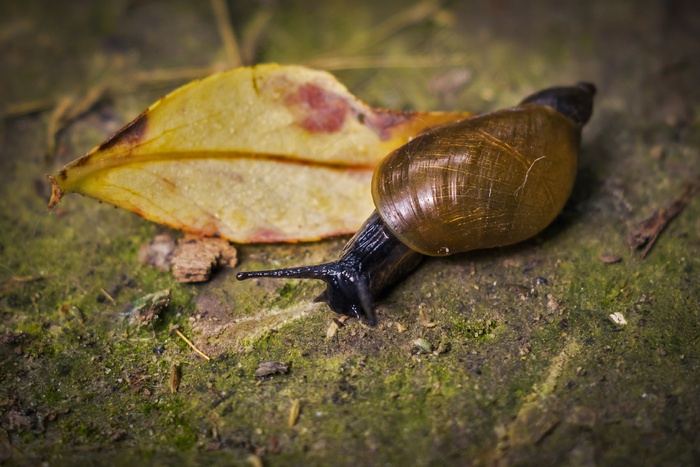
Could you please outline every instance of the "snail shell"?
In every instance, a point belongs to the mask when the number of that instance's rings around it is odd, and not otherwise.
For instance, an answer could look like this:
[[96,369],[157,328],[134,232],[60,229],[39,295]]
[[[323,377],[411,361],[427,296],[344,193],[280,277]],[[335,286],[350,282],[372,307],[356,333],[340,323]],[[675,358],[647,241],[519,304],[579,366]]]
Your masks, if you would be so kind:
[[441,256],[475,249],[509,245],[531,237],[548,225],[562,209],[572,189],[576,172],[579,129],[575,123],[550,107],[532,104],[525,104],[518,107],[464,120],[437,128],[415,139],[394,151],[376,168],[372,184],[372,192],[377,211],[389,228],[404,244],[425,255]]

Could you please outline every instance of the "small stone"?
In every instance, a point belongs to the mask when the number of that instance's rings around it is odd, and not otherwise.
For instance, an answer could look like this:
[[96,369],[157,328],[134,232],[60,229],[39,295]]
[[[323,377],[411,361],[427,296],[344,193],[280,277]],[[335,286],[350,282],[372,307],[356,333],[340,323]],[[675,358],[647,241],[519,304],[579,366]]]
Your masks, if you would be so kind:
[[269,361],[267,362],[261,362],[258,367],[255,371],[253,376],[260,378],[271,375],[276,374],[286,374],[289,369],[289,365],[282,362]]
[[628,324],[624,316],[620,312],[616,312],[611,314],[609,316],[612,322],[618,325],[623,326]]
[[650,155],[655,161],[659,161],[663,157],[665,150],[664,146],[660,144],[658,144],[653,146],[650,150]]
[[432,353],[435,355],[440,355],[448,352],[451,348],[451,344],[448,342],[440,342],[438,345],[437,349]]
[[621,262],[622,258],[620,256],[611,254],[601,254],[599,257],[600,261],[601,261],[606,264],[612,264]]
[[335,320],[331,320],[326,332],[326,338],[328,339],[332,339],[336,334],[339,328],[338,324]]
[[550,313],[554,313],[559,311],[560,309],[560,304],[557,298],[550,294],[547,294],[546,299],[547,297],[547,309]]
[[147,264],[160,271],[166,272],[170,270],[173,253],[176,247],[175,242],[169,234],[156,235],[151,242],[143,245],[139,248],[138,257],[139,263],[143,265]]
[[417,338],[411,343],[416,347],[420,350],[420,351],[428,353],[432,352],[433,348],[432,344],[428,341],[422,338]]

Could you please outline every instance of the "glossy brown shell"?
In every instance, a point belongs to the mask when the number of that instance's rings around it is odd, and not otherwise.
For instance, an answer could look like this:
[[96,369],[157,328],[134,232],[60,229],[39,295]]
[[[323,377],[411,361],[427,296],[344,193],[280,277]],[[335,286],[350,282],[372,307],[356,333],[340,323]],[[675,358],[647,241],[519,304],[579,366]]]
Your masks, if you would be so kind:
[[425,255],[440,256],[476,249],[509,245],[531,237],[546,227],[560,212],[571,192],[576,172],[580,127],[555,110],[545,106],[526,104],[515,108],[503,110],[435,128],[394,151],[376,168],[372,185],[372,194],[379,214],[391,231],[407,246]]

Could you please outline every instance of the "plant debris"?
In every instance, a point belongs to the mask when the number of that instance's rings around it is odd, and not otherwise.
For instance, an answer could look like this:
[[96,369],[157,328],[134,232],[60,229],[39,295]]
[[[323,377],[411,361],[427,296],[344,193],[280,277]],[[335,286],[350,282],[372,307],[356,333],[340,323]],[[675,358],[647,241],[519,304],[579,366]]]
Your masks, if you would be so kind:
[[170,373],[169,386],[171,393],[177,393],[181,380],[181,369],[180,365],[176,364],[172,364],[170,369]]
[[16,291],[22,289],[27,285],[35,281],[43,279],[43,277],[39,275],[35,275],[31,276],[16,276],[4,281],[5,282],[0,283],[0,297],[7,295]]
[[11,346],[16,346],[23,343],[27,339],[28,335],[25,331],[19,332],[5,331],[4,334],[0,335],[0,344]]
[[198,348],[188,339],[177,328],[174,328],[174,332],[191,348],[199,355],[203,358],[208,361],[210,360],[210,357],[205,354]]
[[418,353],[431,353],[433,350],[433,346],[430,342],[425,339],[421,338],[417,338],[412,342],[413,346],[417,349]]
[[84,325],[84,316],[80,309],[74,305],[64,304],[58,309],[64,317],[71,319],[75,319],[79,324]]
[[289,369],[289,365],[283,362],[268,361],[266,362],[261,362],[258,367],[254,372],[254,376],[260,378],[271,375],[276,374],[286,374]]
[[295,399],[292,404],[289,415],[288,422],[288,427],[293,428],[297,422],[300,414],[300,399]]
[[620,326],[624,326],[628,324],[623,314],[619,312],[616,312],[609,315],[610,320],[614,323]]
[[612,264],[621,262],[622,258],[618,255],[610,254],[601,254],[599,257],[600,261],[604,263],[605,264]]
[[214,270],[218,267],[234,267],[237,263],[237,250],[227,241],[222,239],[197,237],[189,235],[180,241],[172,256],[172,270],[175,277],[179,282],[203,282],[208,280]]
[[228,241],[218,238],[207,238],[194,235],[187,235],[176,243],[169,234],[156,235],[151,242],[141,245],[138,255],[140,264],[149,265],[160,271],[165,272],[172,269],[173,274],[179,282],[203,282],[209,280],[213,272],[220,267],[234,267],[237,263],[237,251]]
[[422,303],[419,307],[419,322],[421,326],[428,328],[432,328],[438,325],[436,322],[432,321],[425,307],[424,307]]
[[47,128],[47,133],[48,145],[46,155],[47,160],[52,160],[58,148],[58,139],[62,131],[71,123],[88,112],[105,97],[107,89],[104,85],[98,85],[93,87],[84,95],[79,97],[71,96],[65,96],[59,99],[54,108],[50,116]]
[[638,224],[636,228],[628,235],[627,242],[632,250],[642,249],[640,253],[640,258],[644,259],[647,255],[661,233],[674,217],[689,205],[692,200],[700,191],[700,177],[698,177],[687,183],[682,194],[664,207],[658,210],[648,218]]
[[166,289],[161,291],[160,291],[143,296],[135,301],[132,308],[129,313],[132,323],[139,326],[148,325],[157,320],[161,311],[162,311],[168,306],[170,298],[170,289]]
[[149,265],[162,272],[167,272],[170,270],[173,256],[176,246],[175,242],[171,235],[167,234],[161,234],[154,237],[151,242],[144,244],[139,248],[138,257],[139,263],[143,265]]
[[340,327],[344,326],[345,321],[348,319],[348,316],[342,316],[337,318],[335,317],[332,318],[326,333],[326,339],[332,339],[336,334]]
[[448,342],[444,342],[440,341],[438,345],[437,349],[433,351],[433,355],[440,355],[449,352],[451,349],[451,344]]

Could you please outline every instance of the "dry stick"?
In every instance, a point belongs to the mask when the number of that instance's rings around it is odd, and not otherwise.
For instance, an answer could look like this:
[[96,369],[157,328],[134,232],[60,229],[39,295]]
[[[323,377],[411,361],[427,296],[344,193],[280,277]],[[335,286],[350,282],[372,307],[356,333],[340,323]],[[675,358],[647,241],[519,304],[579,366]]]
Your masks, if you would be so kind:
[[630,233],[627,238],[627,243],[633,250],[644,247],[640,254],[640,258],[644,259],[658,238],[661,233],[672,219],[684,209],[700,191],[700,175],[687,183],[682,194],[666,206],[656,211],[648,218],[638,224],[637,228]]
[[47,138],[48,142],[45,157],[48,160],[52,159],[56,150],[58,134],[68,121],[66,117],[69,113],[71,108],[75,102],[74,98],[66,96],[60,98],[58,102],[51,113],[47,127]]
[[274,4],[258,9],[241,33],[241,42],[240,47],[242,60],[244,64],[253,64],[255,61],[255,54],[261,41],[265,36],[268,30],[275,11]]
[[190,341],[178,330],[175,330],[176,334],[182,339],[199,355],[207,360],[210,360],[210,357],[209,357],[201,351]]
[[[94,86],[81,98],[77,100],[78,104],[71,113],[79,112],[81,114],[90,109],[81,109],[85,103],[94,104],[107,90],[122,93],[130,92],[143,83],[164,82],[179,80],[193,80],[221,70],[219,66],[200,68],[184,68],[135,72],[127,79],[120,79],[110,84],[103,86]],[[218,29],[224,43],[227,59],[227,65],[231,67],[241,66],[240,54],[234,32],[229,20],[229,13],[225,0],[211,0],[214,11]],[[49,98],[11,104],[0,110],[0,119],[16,117],[46,110],[57,106],[65,97]],[[61,124],[57,124],[57,130],[60,131]]]
[[55,106],[56,99],[51,98],[46,99],[42,99],[12,104],[10,104],[0,111],[0,119],[11,118],[34,113],[44,111]]
[[410,7],[396,14],[373,28],[370,32],[371,43],[374,44],[380,43],[397,32],[405,28],[421,22],[433,16],[441,8],[442,0],[424,0],[416,3]]
[[433,16],[440,8],[442,0],[423,0],[416,3],[404,10],[388,18],[379,24],[372,27],[363,34],[359,33],[349,38],[343,45],[332,50],[328,50],[320,54],[318,58],[330,58],[343,56],[370,48],[382,43],[390,37],[403,29],[419,23]]
[[[85,95],[78,99],[67,97],[60,98],[52,114],[48,127],[48,144],[47,158],[52,158],[56,149],[56,140],[60,132],[71,122],[90,110],[106,93],[108,86],[102,85],[92,86]],[[228,65],[233,68],[241,65],[240,54],[233,29],[229,20],[229,13],[225,0],[212,0],[212,6],[214,10],[218,29],[224,44]],[[214,67],[196,69],[156,70],[148,72],[136,72],[133,77],[133,82],[137,83],[166,81],[197,78],[212,73]],[[117,88],[121,85],[115,83],[110,87]]]
[[[173,81],[188,81],[201,78],[215,72],[224,70],[220,65],[213,65],[209,67],[195,68],[181,68],[133,72],[128,78],[121,77],[104,85],[97,85],[90,88],[84,95],[77,100],[78,104],[73,107],[79,110],[95,96],[98,92],[107,93],[114,95],[130,93],[146,84],[163,84]],[[17,117],[38,112],[42,112],[57,106],[64,97],[50,98],[10,104],[0,111],[0,119]]]
[[116,305],[116,301],[115,300],[104,288],[100,288],[100,290],[105,297],[113,304]]
[[47,132],[48,146],[46,154],[46,160],[52,160],[57,149],[58,138],[62,130],[75,120],[90,111],[105,95],[107,88],[103,85],[97,85],[90,88],[84,95],[79,98],[69,97],[62,97],[52,112],[48,125]]
[[201,78],[217,71],[222,71],[222,67],[215,65],[196,68],[191,67],[168,69],[159,69],[133,72],[127,82],[123,80],[119,80],[113,83],[111,88],[122,92],[131,91],[136,87],[143,84],[156,84],[167,83],[173,81],[188,81]]
[[44,158],[50,162],[56,153],[59,134],[72,122],[86,113],[107,93],[114,95],[130,93],[146,84],[160,84],[172,81],[186,81],[200,78],[224,69],[220,66],[215,65],[204,68],[184,68],[135,72],[126,80],[122,79],[106,84],[100,84],[93,86],[84,94],[77,98],[69,96],[12,104],[6,107],[0,111],[0,119],[18,117],[32,113],[45,111],[53,107],[49,120],[47,130],[47,150]]
[[27,284],[44,278],[40,274],[35,276],[15,276],[5,281],[0,283],[0,297],[12,292],[18,288],[23,287]]
[[240,67],[242,63],[240,51],[230,20],[229,12],[225,0],[211,0],[219,33],[223,42],[228,64],[231,68]]
[[334,57],[318,57],[302,62],[305,65],[314,68],[329,70],[340,70],[374,68],[426,68],[448,66],[465,66],[465,55],[432,56],[434,55],[422,56],[404,56],[385,57],[379,56],[356,56]]
[[292,429],[297,422],[300,414],[300,399],[294,399],[290,408],[290,411],[288,419],[288,427]]

